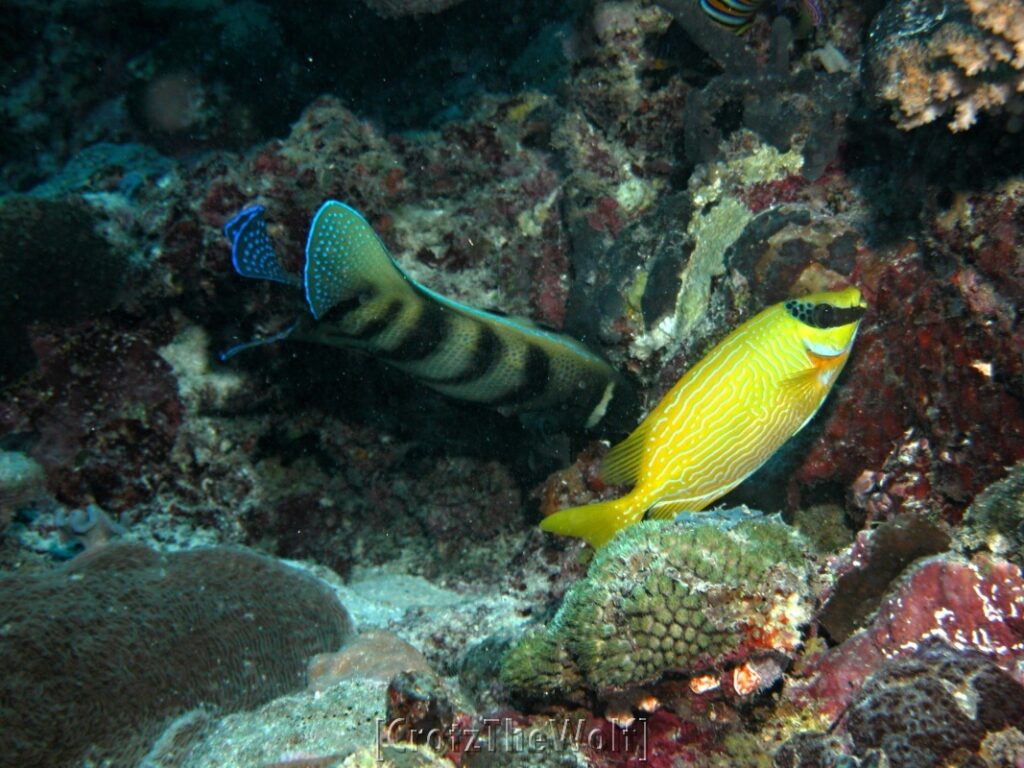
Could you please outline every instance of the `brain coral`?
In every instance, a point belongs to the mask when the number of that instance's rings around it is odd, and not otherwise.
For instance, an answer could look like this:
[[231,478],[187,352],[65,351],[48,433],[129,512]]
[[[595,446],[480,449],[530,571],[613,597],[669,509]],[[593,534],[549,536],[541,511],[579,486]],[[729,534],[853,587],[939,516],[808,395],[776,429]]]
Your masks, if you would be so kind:
[[806,546],[798,534],[780,521],[756,516],[729,528],[710,522],[693,526],[660,521],[642,522],[625,530],[598,552],[585,578],[571,587],[560,610],[546,629],[526,636],[505,658],[501,680],[515,692],[532,696],[572,693],[582,687],[598,691],[621,689],[650,682],[671,670],[695,675],[761,655],[792,652],[800,643],[799,626],[809,619],[811,592],[810,575],[802,554]]
[[873,749],[884,751],[890,768],[921,768],[929,766],[984,764],[965,761],[967,755],[977,750],[987,734],[1001,731],[1009,727],[1024,728],[1024,688],[984,655],[967,650],[957,651],[937,641],[922,646],[912,657],[891,660],[866,683],[846,715],[845,726],[853,741],[856,754],[864,754]]
[[1019,766],[1024,742],[1019,731],[1024,725],[1024,688],[984,655],[970,650],[956,650],[933,638],[920,646],[911,656],[891,659],[857,691],[855,699],[829,734],[808,731],[792,737],[774,756],[775,768],[823,768],[841,766],[888,766],[892,768],[937,768],[941,766]]
[[140,545],[109,545],[81,556],[59,570],[0,578],[0,723],[0,761],[7,765],[79,766],[87,759],[96,764],[134,765],[170,719],[203,705],[229,711],[250,708],[304,685],[306,659],[315,653],[337,650],[351,630],[348,616],[331,591],[316,579],[275,560],[241,549],[215,548],[161,555]]

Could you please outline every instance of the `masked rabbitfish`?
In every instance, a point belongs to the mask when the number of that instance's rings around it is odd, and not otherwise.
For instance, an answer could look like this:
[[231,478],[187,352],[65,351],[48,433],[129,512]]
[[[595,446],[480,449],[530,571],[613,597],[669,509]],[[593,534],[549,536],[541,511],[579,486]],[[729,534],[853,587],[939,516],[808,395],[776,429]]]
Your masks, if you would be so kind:
[[610,484],[634,484],[632,491],[621,498],[563,510],[546,518],[540,526],[544,531],[583,538],[597,548],[605,543],[620,529],[644,519],[666,519],[683,512],[698,512],[737,486],[762,465],[812,418],[833,386],[848,357],[866,305],[856,287],[817,293],[771,306],[739,326],[684,375],[626,439],[612,448],[602,464],[602,478]]
[[630,406],[630,387],[605,360],[573,338],[524,319],[498,315],[446,298],[415,282],[396,263],[369,223],[355,209],[336,201],[326,201],[311,220],[302,280],[282,268],[267,232],[261,205],[246,209],[227,222],[223,230],[232,243],[232,263],[239,275],[286,283],[303,289],[311,313],[274,336],[238,345],[221,355],[225,360],[244,349],[286,338],[362,350],[449,397],[489,405],[507,413],[542,414],[558,425],[596,428],[605,417]]

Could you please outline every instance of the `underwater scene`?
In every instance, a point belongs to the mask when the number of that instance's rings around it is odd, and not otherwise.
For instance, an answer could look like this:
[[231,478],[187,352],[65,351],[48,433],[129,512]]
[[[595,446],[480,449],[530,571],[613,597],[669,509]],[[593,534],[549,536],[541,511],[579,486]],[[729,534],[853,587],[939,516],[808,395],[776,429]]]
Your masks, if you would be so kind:
[[0,768],[1024,768],[1024,0],[2,0],[0,85]]

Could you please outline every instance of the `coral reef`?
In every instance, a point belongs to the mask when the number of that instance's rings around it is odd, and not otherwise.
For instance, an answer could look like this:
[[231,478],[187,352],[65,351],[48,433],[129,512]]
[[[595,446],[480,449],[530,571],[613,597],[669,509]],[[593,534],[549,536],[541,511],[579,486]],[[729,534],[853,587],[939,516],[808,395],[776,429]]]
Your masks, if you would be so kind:
[[0,657],[6,670],[0,685],[4,726],[0,739],[4,759],[18,764],[79,765],[86,758],[127,764],[139,758],[169,721],[201,705],[215,705],[228,711],[250,708],[304,685],[306,661],[313,654],[338,648],[350,633],[350,619],[331,591],[307,574],[246,550],[215,548],[161,555],[142,546],[111,544],[76,558],[63,569],[31,575],[6,575],[0,584]]
[[[946,765],[1010,766],[1022,756],[1020,736],[1024,725],[1024,687],[981,653],[953,649],[937,640],[923,645],[910,655],[891,660],[867,680],[843,717],[837,736],[808,733],[793,738],[776,753],[774,763],[777,768],[821,768],[839,764],[842,754],[856,755],[841,764],[852,766],[887,765],[897,768],[935,768]],[[1017,736],[1016,760],[1008,761],[984,759],[995,746],[992,742],[1015,732]]]
[[997,555],[1004,557],[1024,568],[1024,462],[1018,462],[1004,479],[994,483],[977,496],[965,513],[963,527],[959,533],[961,541],[971,550],[985,548]]
[[838,643],[863,626],[878,607],[882,599],[905,568],[917,559],[947,551],[952,543],[949,534],[937,524],[913,515],[907,515],[859,533],[854,544],[828,565],[836,580],[824,598],[824,603],[816,617],[818,623],[833,641]]
[[86,508],[67,511],[59,510],[54,514],[56,525],[66,537],[80,543],[86,549],[91,549],[106,544],[113,538],[125,534],[125,528],[110,518],[105,511],[94,504],[90,504]]
[[31,367],[32,361],[24,326],[34,322],[67,323],[93,316],[112,305],[128,265],[125,256],[97,232],[98,220],[92,210],[81,200],[53,200],[24,196],[9,196],[0,201],[0,280],[6,288],[0,295],[0,317],[5,318],[0,334],[0,385]]
[[[1005,474],[1004,466],[1024,458],[1024,392],[1021,388],[1020,329],[1002,327],[993,320],[993,305],[969,300],[958,283],[949,279],[947,270],[974,272],[974,290],[997,298],[1013,285],[979,273],[956,252],[954,242],[940,241],[935,248],[916,242],[900,242],[879,250],[857,250],[855,274],[865,291],[872,314],[859,337],[856,351],[821,425],[818,435],[789,479],[789,502],[797,506],[813,498],[822,484],[839,484],[849,489],[851,515],[858,523],[916,511],[958,523],[970,499]],[[1016,228],[1017,205],[1006,200],[1006,222]]]
[[0,535],[2,535],[13,515],[21,505],[34,501],[45,496],[45,477],[43,469],[38,463],[22,452],[14,451],[0,451]]
[[387,739],[393,743],[408,742],[430,746],[440,752],[453,752],[458,750],[457,744],[446,745],[436,740],[436,734],[449,734],[456,736],[458,713],[444,684],[433,672],[404,671],[399,673],[390,680],[387,690],[387,720],[388,726]]
[[392,633],[375,629],[368,629],[349,641],[341,651],[319,654],[310,661],[308,673],[310,689],[322,691],[344,680],[358,678],[379,680],[387,683],[402,672],[431,673],[431,667],[421,653],[413,646]]
[[[0,106],[3,128],[0,191],[28,191],[86,147],[99,143],[151,143],[169,155],[182,156],[199,148],[241,148],[285,134],[297,115],[322,93],[343,93],[352,106],[395,127],[422,127],[458,118],[486,84],[493,93],[509,92],[562,75],[570,63],[559,43],[571,37],[571,26],[584,4],[580,2],[552,4],[536,0],[511,6],[475,3],[451,11],[464,14],[453,24],[449,14],[383,17],[363,3],[353,2],[341,14],[326,1],[287,9],[261,0],[228,4],[170,0],[133,8],[91,2],[23,3],[9,18],[2,38],[11,65],[0,74],[0,83],[9,97]],[[443,0],[376,0],[379,9],[424,11],[442,6]],[[79,30],[72,44],[65,30]]]
[[[140,754],[166,725],[146,764],[294,768],[384,765],[765,768],[778,744],[780,765],[1016,765],[1022,752],[1018,720],[994,717],[988,702],[1017,695],[1024,654],[1020,463],[1024,458],[1024,182],[1017,130],[1021,122],[1021,0],[872,0],[825,3],[825,22],[812,29],[793,2],[763,3],[742,37],[713,25],[697,0],[598,0],[594,2],[400,0],[284,5],[267,2],[11,0],[0,37],[7,65],[0,74],[0,195],[0,254],[4,389],[0,401],[0,520],[1,601],[38,596],[26,614],[38,627],[30,660],[61,653],[69,622],[83,644],[126,624],[123,612],[84,614],[117,601],[134,607],[163,566],[166,610],[204,605],[177,563],[209,555],[147,554],[114,572],[112,535],[164,551],[235,542],[314,563],[363,632],[340,651],[311,624],[330,596],[319,591],[311,608],[274,560],[205,592],[284,632],[287,673],[247,651],[252,666],[206,679],[262,674],[254,701],[205,699],[223,711],[137,710],[128,724],[105,702],[88,709],[112,678],[142,663],[165,694],[199,689],[192,677],[236,637],[228,627],[213,640],[155,622],[84,649],[82,665],[54,682],[61,664],[3,679],[39,695],[4,721],[0,742],[28,728],[41,745],[61,723],[81,719],[36,765],[119,759],[118,744]],[[220,227],[244,206],[265,205],[285,268],[298,273],[311,215],[329,197],[360,208],[414,280],[469,304],[532,318],[581,338],[620,368],[653,403],[716,341],[758,309],[797,293],[856,283],[871,304],[858,345],[832,399],[792,444],[727,500],[783,513],[803,535],[772,519],[729,521],[713,514],[633,528],[586,566],[575,547],[535,531],[540,512],[619,494],[598,477],[604,441],[526,427],[496,414],[447,402],[359,355],[300,344],[266,345],[221,364],[217,351],[280,330],[308,309],[297,292],[234,278]],[[375,749],[376,718],[409,720],[393,734],[410,741]],[[415,732],[432,726],[461,732],[441,745]],[[2,650],[23,626],[3,616]],[[320,650],[305,687],[304,657]],[[644,733],[646,754],[623,743]],[[634,427],[632,416],[601,437]]]
[[185,717],[171,724],[146,756],[147,764],[159,768],[213,768],[231,765],[267,768],[367,768],[375,765],[432,768],[452,768],[452,763],[425,747],[387,743],[386,683],[372,679],[354,678],[329,687],[317,693],[305,692],[282,696],[253,710],[215,717],[205,712]]
[[982,653],[1013,676],[1020,679],[1019,663],[1024,656],[1024,628],[1019,620],[1024,613],[1024,580],[1018,567],[1009,562],[980,555],[970,562],[949,554],[920,560],[904,575],[885,597],[867,626],[849,637],[839,645],[804,659],[805,666],[794,685],[787,689],[786,696],[803,706],[811,707],[833,717],[843,710],[866,679],[889,659],[907,655],[933,638],[958,649]]
[[9,390],[0,407],[0,424],[6,430],[34,435],[28,452],[46,471],[48,484],[58,499],[75,507],[97,502],[106,509],[118,512],[155,496],[163,479],[174,472],[168,463],[183,413],[170,367],[157,354],[147,335],[113,329],[100,322],[58,332],[38,333],[33,343],[40,367]]
[[890,662],[867,682],[845,717],[845,728],[860,755],[874,748],[885,754],[893,768],[910,768],[939,764],[959,750],[976,751],[987,732],[998,732],[1007,727],[1024,727],[1024,688],[983,655],[969,652],[957,652],[939,642],[922,648],[911,657]]
[[949,129],[963,132],[974,125],[980,113],[1008,111],[1012,116],[1012,124],[1019,128],[1024,107],[1024,4],[1018,0],[891,0],[873,22],[866,54],[875,97],[893,106],[893,118],[901,129],[910,130],[952,113]]
[[[695,677],[743,663],[746,659],[776,655],[785,659],[802,643],[798,628],[810,619],[810,579],[802,557],[803,539],[781,522],[754,518],[729,527],[710,522],[689,526],[651,521],[630,526],[598,552],[585,578],[571,587],[558,613],[544,630],[531,632],[506,655],[501,674],[504,683],[518,693],[539,697],[574,696],[586,687],[599,693],[651,683],[670,671]],[[751,693],[736,686],[738,694]]]

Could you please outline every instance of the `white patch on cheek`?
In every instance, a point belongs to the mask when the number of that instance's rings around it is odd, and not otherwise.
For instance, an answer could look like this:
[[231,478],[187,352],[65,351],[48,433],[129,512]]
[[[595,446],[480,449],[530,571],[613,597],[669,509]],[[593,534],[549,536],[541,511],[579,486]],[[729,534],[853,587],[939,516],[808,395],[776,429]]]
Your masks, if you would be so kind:
[[835,357],[846,352],[847,345],[839,346],[822,342],[817,342],[806,338],[803,342],[807,350],[813,354],[823,357]]

